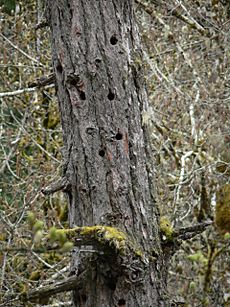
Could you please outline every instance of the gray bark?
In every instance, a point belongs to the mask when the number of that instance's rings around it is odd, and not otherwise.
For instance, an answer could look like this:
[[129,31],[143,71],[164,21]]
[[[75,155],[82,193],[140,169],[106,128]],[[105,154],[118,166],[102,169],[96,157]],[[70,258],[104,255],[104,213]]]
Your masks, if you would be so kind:
[[125,232],[143,252],[144,260],[141,268],[135,265],[137,258],[130,256],[130,264],[120,264],[130,269],[131,275],[123,274],[119,266],[118,255],[100,255],[96,253],[92,256],[82,253],[77,268],[73,268],[76,274],[90,268],[89,273],[84,286],[74,292],[74,306],[136,306],[168,306],[164,300],[165,281],[162,273],[163,259],[160,243],[158,220],[158,212],[154,197],[153,177],[148,132],[143,126],[141,116],[149,107],[141,70],[141,46],[134,16],[132,0],[99,0],[95,1],[71,0],[47,1],[51,28],[53,63],[57,84],[57,92],[61,115],[65,153],[64,175],[71,184],[68,193],[70,226],[103,225],[114,226]]

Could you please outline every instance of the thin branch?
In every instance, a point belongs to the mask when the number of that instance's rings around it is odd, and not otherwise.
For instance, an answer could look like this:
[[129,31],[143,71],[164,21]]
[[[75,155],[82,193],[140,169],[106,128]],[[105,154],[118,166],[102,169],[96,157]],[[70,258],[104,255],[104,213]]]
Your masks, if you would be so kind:
[[42,77],[33,82],[29,84],[29,88],[34,87],[43,87],[47,85],[53,84],[55,81],[55,77],[54,73],[51,73],[51,74],[45,77]]
[[209,36],[209,32],[204,28],[190,15],[188,11],[182,3],[178,3],[184,10],[189,16],[189,17],[186,16],[178,12],[176,9],[171,12],[173,16],[174,16],[186,23],[192,28],[195,29],[203,35]]
[[[209,36],[209,32],[204,28],[193,18],[192,18],[189,14],[190,18],[182,14],[175,9],[173,9],[172,11],[171,9],[171,14],[184,22],[194,29],[201,33],[203,35]],[[136,3],[141,6],[141,8],[145,10],[149,15],[155,18],[156,16],[154,8],[149,5],[149,3],[146,3],[142,0],[135,0]],[[155,5],[160,6],[163,4],[159,1],[155,1]],[[183,8],[184,10],[184,6],[182,6]],[[186,12],[187,14],[187,9]]]
[[183,184],[185,172],[185,163],[187,158],[191,156],[194,152],[192,151],[190,151],[188,152],[181,157],[181,169],[179,181],[178,186],[176,192],[174,204],[174,206],[178,203],[180,196],[180,191]]
[[43,188],[41,192],[45,195],[49,195],[61,190],[65,191],[69,190],[70,186],[70,184],[67,178],[63,177],[64,178],[59,178],[58,180],[54,182],[50,185],[44,188]]
[[38,64],[39,64],[39,66],[45,67],[45,65],[44,65],[37,60],[32,57],[25,52],[17,46],[12,43],[9,39],[2,34],[0,32],[0,36],[7,42],[15,49],[25,56],[26,57],[33,62],[34,62]]
[[32,88],[26,88],[10,92],[4,92],[0,93],[0,98],[8,96],[8,97],[11,96],[16,96],[21,94],[23,93],[36,91],[35,90],[38,88],[34,87]]
[[213,221],[205,221],[207,222],[197,224],[192,226],[179,228],[179,229],[174,230],[174,237],[182,240],[186,240],[190,239],[198,234],[199,234],[206,230],[207,227],[213,224]]
[[5,155],[5,159],[2,164],[0,170],[0,174],[1,176],[4,172],[6,168],[7,164],[8,163],[15,152],[17,148],[19,142],[21,138],[23,128],[22,127],[24,126],[27,119],[28,114],[28,110],[27,109],[23,117],[21,125],[19,127],[17,135],[14,141],[11,142],[12,147],[11,148],[9,153],[6,157]]

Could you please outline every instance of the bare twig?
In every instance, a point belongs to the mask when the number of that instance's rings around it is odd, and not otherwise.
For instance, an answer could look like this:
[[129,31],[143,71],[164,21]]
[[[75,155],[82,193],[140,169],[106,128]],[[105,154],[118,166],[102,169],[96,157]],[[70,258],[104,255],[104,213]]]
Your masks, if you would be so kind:
[[[204,28],[193,18],[189,15],[189,17],[182,14],[176,9],[172,9],[171,12],[171,14],[184,22],[199,32],[203,35],[209,36],[209,32]],[[142,0],[135,0],[136,3],[142,8],[151,16],[155,18],[156,16],[154,8],[149,5],[149,4]],[[161,1],[156,1],[153,3],[157,6],[161,6],[162,5]],[[183,8],[184,10],[185,8],[185,7],[181,5]],[[187,9],[186,12],[187,14]]]
[[4,92],[0,93],[0,98],[8,96],[8,97],[11,96],[15,96],[28,92],[32,92],[36,90],[38,88],[34,87],[32,88],[28,88],[20,89],[15,91],[9,92]]
[[176,193],[175,197],[174,206],[178,203],[180,196],[180,191],[183,183],[185,171],[185,163],[187,158],[191,156],[194,152],[192,151],[190,151],[188,152],[181,157],[181,169],[179,181],[178,186],[176,190]]
[[12,43],[9,39],[2,34],[0,32],[0,36],[15,49],[25,56],[26,57],[33,62],[37,63],[40,66],[44,67],[46,65],[44,65],[40,62],[34,58],[29,55],[17,46]]

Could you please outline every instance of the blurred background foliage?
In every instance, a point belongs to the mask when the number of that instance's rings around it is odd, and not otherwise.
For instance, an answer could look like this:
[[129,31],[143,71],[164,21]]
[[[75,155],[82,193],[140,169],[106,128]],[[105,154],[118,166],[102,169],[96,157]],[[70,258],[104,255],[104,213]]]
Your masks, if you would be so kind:
[[[230,132],[229,128],[230,82],[230,11],[228,1],[206,0],[195,1],[159,0],[152,1],[136,0],[136,14],[144,47],[143,65],[149,90],[150,108],[143,116],[143,123],[151,129],[153,151],[155,160],[156,192],[161,214],[171,221],[173,227],[183,227],[211,219],[215,221],[214,226],[210,227],[202,234],[182,244],[171,260],[168,285],[170,293],[177,303],[186,306],[229,306],[230,302],[229,242],[230,220],[230,190],[229,185],[230,163]],[[49,35],[49,28],[40,28],[36,26],[43,21],[44,10],[42,0],[24,1],[0,0],[0,93],[6,92],[11,94],[0,96],[0,244],[0,294],[2,303],[11,294],[23,293],[29,289],[44,285],[68,275],[69,265],[69,254],[56,251],[35,252],[30,250],[41,243],[45,234],[51,227],[62,228],[67,226],[67,203],[64,195],[60,192],[45,198],[40,190],[61,175],[62,139],[58,107],[54,85],[32,86],[38,79],[52,75]],[[51,299],[50,303],[66,306],[70,305],[70,298],[68,294],[63,294]]]

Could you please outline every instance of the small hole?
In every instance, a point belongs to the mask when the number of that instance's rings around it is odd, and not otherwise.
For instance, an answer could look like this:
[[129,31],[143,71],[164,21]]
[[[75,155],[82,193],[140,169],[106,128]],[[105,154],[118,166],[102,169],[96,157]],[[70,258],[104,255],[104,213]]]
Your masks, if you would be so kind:
[[109,92],[108,96],[107,96],[110,101],[114,100],[115,96],[115,94],[111,92]]
[[116,45],[118,41],[117,37],[114,35],[112,37],[111,35],[110,42],[112,45]]
[[75,86],[77,85],[77,80],[73,79],[70,80],[70,85]]
[[59,63],[56,67],[56,69],[58,73],[62,73],[63,69],[61,64]]
[[86,97],[85,92],[81,91],[80,93],[80,97],[82,100],[86,100]]
[[122,133],[118,132],[115,137],[117,141],[118,140],[122,140],[123,136]]
[[125,299],[119,299],[118,304],[118,306],[125,306],[126,302]]
[[100,58],[96,58],[95,61],[96,64],[100,64],[101,63],[101,59]]
[[105,156],[105,152],[102,148],[99,152],[99,154],[102,158],[103,157]]

